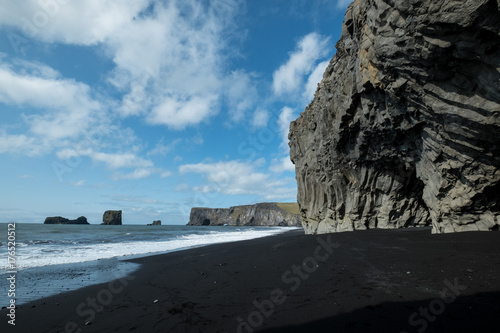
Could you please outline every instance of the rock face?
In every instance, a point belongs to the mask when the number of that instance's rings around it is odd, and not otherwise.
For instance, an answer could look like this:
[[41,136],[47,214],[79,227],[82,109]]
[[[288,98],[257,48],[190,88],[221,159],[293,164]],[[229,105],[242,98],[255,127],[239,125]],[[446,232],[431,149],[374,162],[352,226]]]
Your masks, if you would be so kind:
[[296,121],[291,124],[289,137],[291,158],[295,165],[298,185],[298,200],[305,230],[310,234],[373,228],[391,228],[432,225],[434,233],[481,230],[499,230],[500,219],[500,0],[356,0],[348,8],[336,54],[330,63],[311,103]]
[[188,225],[203,226],[219,226],[223,225],[238,226],[301,226],[301,222],[297,203],[259,203],[254,205],[236,206],[227,209],[221,208],[192,208]]
[[44,222],[44,224],[89,224],[85,216],[78,217],[76,220],[70,220],[66,218],[59,216],[55,216],[57,217],[47,217]]
[[122,211],[120,210],[107,210],[103,215],[103,221],[102,225],[122,225]]

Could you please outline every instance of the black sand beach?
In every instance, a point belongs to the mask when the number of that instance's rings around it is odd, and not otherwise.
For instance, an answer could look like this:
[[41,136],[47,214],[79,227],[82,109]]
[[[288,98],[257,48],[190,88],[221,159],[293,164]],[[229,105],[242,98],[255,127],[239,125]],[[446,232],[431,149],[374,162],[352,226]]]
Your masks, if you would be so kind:
[[216,245],[132,260],[143,265],[140,269],[124,279],[89,287],[36,301],[16,308],[16,326],[7,325],[7,309],[1,309],[1,332],[295,332],[498,332],[497,316],[500,312],[500,232],[481,232],[433,235],[426,229],[374,230],[307,237],[300,231],[248,241]]

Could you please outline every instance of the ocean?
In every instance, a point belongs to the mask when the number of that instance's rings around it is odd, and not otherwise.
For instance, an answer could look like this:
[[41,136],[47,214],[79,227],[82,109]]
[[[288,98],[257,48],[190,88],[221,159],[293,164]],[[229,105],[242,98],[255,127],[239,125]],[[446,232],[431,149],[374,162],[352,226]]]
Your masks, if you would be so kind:
[[[156,226],[136,225],[109,226],[93,225],[54,225],[15,223],[15,236],[7,233],[13,228],[6,223],[0,223],[0,231],[3,235],[0,239],[0,282],[0,307],[8,305],[9,276],[15,271],[16,279],[15,297],[17,306],[33,300],[94,284],[105,282],[128,275],[137,269],[140,265],[124,261],[127,259],[147,255],[164,253],[213,244],[253,239],[273,235],[298,228],[268,227],[208,227],[169,225]],[[9,255],[8,250],[14,245],[10,241],[15,241],[15,256]]]

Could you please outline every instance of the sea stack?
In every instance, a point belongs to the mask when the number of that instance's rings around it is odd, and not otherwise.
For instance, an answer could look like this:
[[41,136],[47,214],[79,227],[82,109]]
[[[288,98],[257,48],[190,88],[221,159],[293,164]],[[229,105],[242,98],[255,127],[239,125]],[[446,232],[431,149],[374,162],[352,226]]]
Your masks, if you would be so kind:
[[55,216],[57,217],[47,217],[44,222],[44,224],[78,224],[82,225],[85,224],[89,224],[86,217],[82,216],[79,217],[75,220],[70,220],[66,218],[59,216]]
[[120,210],[109,210],[105,212],[103,216],[103,221],[102,225],[122,225],[122,211]]
[[432,225],[432,233],[499,230],[500,223],[500,2],[496,0],[408,0],[404,1],[356,0],[347,9],[336,54],[328,66],[311,103],[296,121],[292,122],[289,133],[291,158],[295,165],[301,216],[306,233],[311,234],[374,228],[394,228]]
[[151,224],[146,224],[149,226],[154,225],[152,226],[157,226],[161,225],[161,220],[156,220]]

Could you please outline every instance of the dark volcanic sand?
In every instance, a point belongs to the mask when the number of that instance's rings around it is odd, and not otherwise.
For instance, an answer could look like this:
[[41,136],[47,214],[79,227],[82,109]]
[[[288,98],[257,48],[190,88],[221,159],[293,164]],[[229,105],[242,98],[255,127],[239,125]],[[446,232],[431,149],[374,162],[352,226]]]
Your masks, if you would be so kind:
[[[0,332],[84,332],[253,332],[416,332],[498,332],[500,308],[500,232],[485,232],[433,235],[427,229],[374,230],[307,237],[299,231],[248,241],[216,245],[132,260],[143,266],[126,280],[88,287],[24,305],[17,309],[15,328],[7,324],[6,309],[0,310]],[[263,306],[259,312],[255,304]],[[98,298],[92,306],[92,298]],[[249,322],[252,327],[240,322]]]

